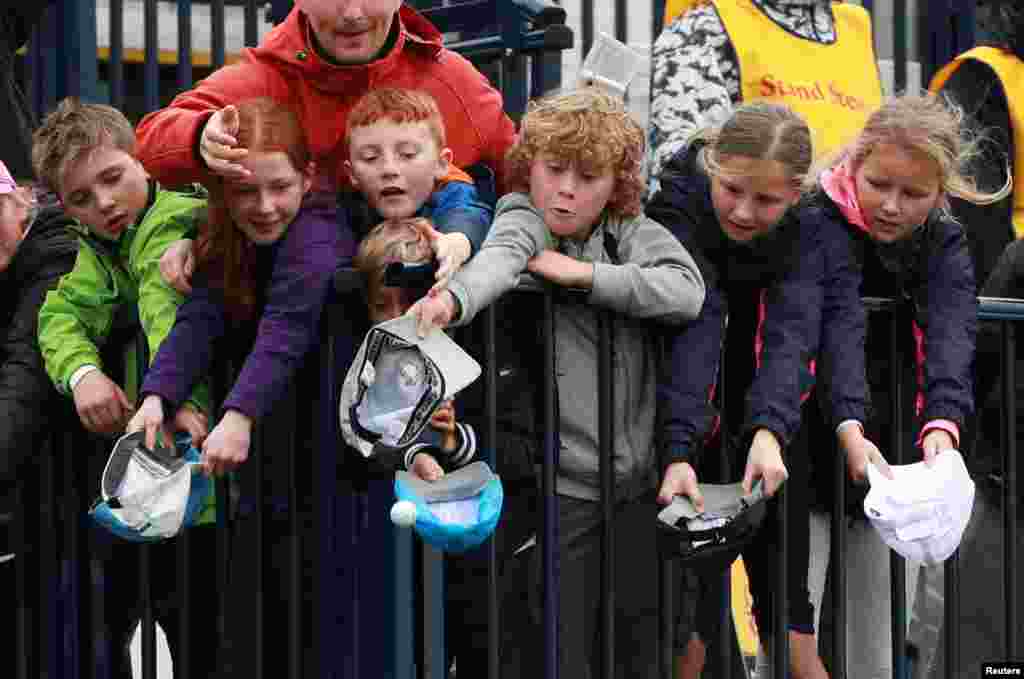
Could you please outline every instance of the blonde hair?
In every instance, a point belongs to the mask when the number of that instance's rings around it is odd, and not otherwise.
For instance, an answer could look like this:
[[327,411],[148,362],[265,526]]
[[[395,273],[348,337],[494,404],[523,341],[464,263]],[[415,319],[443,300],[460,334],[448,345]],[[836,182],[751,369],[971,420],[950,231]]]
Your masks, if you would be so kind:
[[995,193],[982,192],[968,173],[969,164],[980,152],[981,136],[970,129],[963,110],[946,98],[930,93],[905,94],[891,98],[870,115],[862,131],[850,145],[836,156],[827,166],[834,166],[849,159],[851,171],[855,173],[874,149],[881,144],[891,144],[924,154],[934,161],[939,171],[940,187],[942,192],[976,204],[990,204],[1005,198],[1012,189],[1012,173],[1007,172],[1008,182]]
[[528,193],[531,165],[540,154],[549,154],[558,159],[574,165],[582,171],[598,173],[611,169],[616,181],[606,210],[618,217],[633,217],[640,213],[643,188],[641,163],[644,155],[644,132],[624,107],[623,102],[595,87],[584,87],[571,92],[546,98],[532,104],[522,120],[518,139],[506,156],[506,171],[507,181],[512,190]]
[[776,161],[784,167],[794,185],[801,190],[806,190],[814,183],[809,180],[814,154],[810,130],[805,120],[793,110],[784,105],[760,101],[739,105],[726,121],[716,128],[705,128],[693,134],[689,143],[702,140],[707,144],[700,152],[699,160],[709,176],[719,176],[724,172],[722,163],[727,156],[740,156],[761,160]]
[[38,179],[59,194],[64,176],[70,165],[85,154],[104,146],[111,146],[134,157],[136,139],[132,125],[119,110],[106,105],[85,103],[73,97],[67,97],[59,102],[56,108],[45,117],[33,136],[32,163]]
[[366,294],[368,298],[372,298],[384,283],[384,275],[387,265],[393,262],[412,264],[422,263],[431,260],[431,251],[430,244],[416,225],[426,219],[422,217],[386,220],[374,226],[360,244],[353,262],[354,267],[365,275],[367,280]]

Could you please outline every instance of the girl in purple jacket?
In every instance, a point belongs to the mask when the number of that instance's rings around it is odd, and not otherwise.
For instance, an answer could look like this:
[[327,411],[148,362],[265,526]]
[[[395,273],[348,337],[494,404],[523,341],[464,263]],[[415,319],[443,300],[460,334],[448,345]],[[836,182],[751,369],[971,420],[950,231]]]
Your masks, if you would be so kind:
[[253,422],[266,414],[281,396],[315,338],[333,275],[341,258],[342,232],[334,221],[299,207],[311,186],[314,168],[306,140],[295,114],[270,99],[253,99],[237,105],[239,143],[249,151],[240,162],[251,172],[245,179],[215,179],[211,183],[206,227],[197,245],[198,267],[192,292],[178,310],[175,325],[160,349],[142,385],[143,402],[128,426],[128,432],[145,429],[147,445],[153,445],[168,413],[175,413],[195,382],[209,373],[214,353],[214,343],[228,332],[258,320],[255,341],[221,407],[223,416],[202,444],[204,470],[217,476],[238,467],[247,459]]

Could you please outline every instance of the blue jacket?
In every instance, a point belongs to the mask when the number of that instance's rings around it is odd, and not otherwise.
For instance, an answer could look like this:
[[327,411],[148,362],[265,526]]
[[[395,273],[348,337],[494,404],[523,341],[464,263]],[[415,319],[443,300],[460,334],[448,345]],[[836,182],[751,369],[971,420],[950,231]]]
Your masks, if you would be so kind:
[[[898,244],[888,246],[875,243],[863,229],[849,223],[829,197],[821,191],[814,199],[824,226],[841,225],[851,234],[862,296],[904,299],[911,303],[917,341],[913,343],[917,361],[918,386],[917,413],[925,423],[936,418],[954,421],[962,432],[973,411],[972,370],[977,330],[977,301],[972,259],[964,230],[952,219],[936,209],[912,236]],[[826,331],[822,339],[822,362],[835,376],[824,377],[839,394],[832,401],[834,410],[859,401],[862,405],[832,413],[835,421],[852,418],[864,421],[867,416],[865,368],[872,365],[889,366],[889,337],[886,319],[881,317],[869,323],[866,341],[864,332],[827,332],[829,318],[824,319]],[[866,345],[863,351],[857,341]]]
[[[814,384],[814,361],[820,340],[823,312],[855,328],[857,313],[864,315],[857,292],[856,270],[849,234],[838,225],[817,220],[812,207],[801,204],[793,208],[772,231],[749,244],[734,243],[723,234],[712,205],[710,180],[696,162],[697,148],[686,148],[675,156],[663,169],[661,188],[648,205],[647,214],[671,229],[697,261],[708,288],[705,303],[698,318],[667,338],[668,364],[659,385],[659,409],[664,433],[665,462],[688,461],[715,426],[716,410],[713,400],[723,350],[731,356],[726,365],[726,396],[747,395],[737,420],[728,424],[728,430],[748,437],[757,428],[769,428],[785,446],[795,434],[800,424],[800,405]],[[730,369],[744,353],[754,357],[749,371]],[[725,346],[727,316],[730,323],[729,346]]]

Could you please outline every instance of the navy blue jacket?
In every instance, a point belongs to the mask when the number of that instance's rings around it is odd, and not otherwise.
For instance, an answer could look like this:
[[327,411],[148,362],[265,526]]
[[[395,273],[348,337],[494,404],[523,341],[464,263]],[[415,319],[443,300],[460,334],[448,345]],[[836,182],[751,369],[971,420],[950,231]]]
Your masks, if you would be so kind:
[[[863,229],[849,223],[829,197],[820,191],[813,200],[824,225],[840,224],[852,235],[854,251],[861,274],[860,291],[863,296],[905,299],[912,304],[914,322],[923,341],[917,356],[920,394],[918,413],[922,420],[945,419],[955,422],[962,432],[973,411],[972,370],[977,330],[977,301],[972,259],[965,233],[957,222],[936,209],[910,238],[896,245],[876,244]],[[825,316],[822,352],[823,367],[830,366],[825,372],[837,371],[835,376],[823,375],[841,393],[833,402],[850,404],[862,398],[867,389],[864,379],[865,365],[859,361],[888,365],[888,336],[883,319],[872,320],[865,352],[855,342],[864,342],[864,333],[828,332],[830,318]],[[867,415],[866,408],[862,406],[832,415],[837,422],[848,417],[864,421]]]
[[856,313],[863,317],[848,234],[841,226],[821,221],[808,206],[798,205],[769,233],[748,244],[734,243],[723,234],[712,206],[710,180],[696,164],[696,149],[683,149],[664,167],[660,190],[648,205],[647,214],[669,228],[696,259],[707,286],[706,300],[699,317],[668,339],[668,365],[659,384],[659,404],[666,463],[688,460],[713,427],[715,412],[710,396],[717,379],[727,320],[757,314],[750,333],[730,334],[730,342],[741,342],[737,349],[757,355],[756,373],[746,376],[726,366],[726,392],[747,394],[742,423],[731,422],[728,429],[748,435],[758,428],[770,429],[785,447],[799,428],[801,400],[813,385],[813,367],[821,332],[822,311],[828,308],[830,316],[856,326]]

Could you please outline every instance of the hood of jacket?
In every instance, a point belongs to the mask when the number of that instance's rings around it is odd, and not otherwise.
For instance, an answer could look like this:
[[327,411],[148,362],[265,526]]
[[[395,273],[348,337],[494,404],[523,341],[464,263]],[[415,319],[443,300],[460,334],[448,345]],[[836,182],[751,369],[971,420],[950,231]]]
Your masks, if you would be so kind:
[[398,24],[397,40],[387,54],[366,64],[346,65],[333,64],[322,57],[314,46],[313,30],[306,15],[297,8],[293,9],[284,22],[270,31],[259,45],[249,51],[249,58],[279,63],[285,72],[291,71],[295,78],[315,89],[329,93],[342,93],[374,83],[384,82],[402,63],[401,54],[410,46],[422,49],[425,55],[435,56],[442,51],[442,35],[430,22],[414,10],[402,4],[397,14]]

